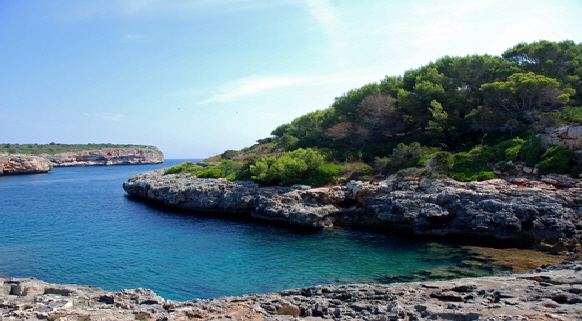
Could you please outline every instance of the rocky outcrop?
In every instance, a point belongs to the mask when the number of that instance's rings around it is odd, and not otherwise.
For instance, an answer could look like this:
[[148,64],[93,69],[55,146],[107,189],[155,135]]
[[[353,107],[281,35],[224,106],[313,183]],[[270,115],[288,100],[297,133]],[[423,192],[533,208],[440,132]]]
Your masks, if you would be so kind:
[[308,321],[329,320],[498,320],[582,320],[582,262],[574,261],[537,269],[523,274],[427,282],[399,283],[386,285],[372,284],[326,285],[269,293],[182,302],[165,300],[148,289],[123,290],[116,293],[85,286],[50,284],[34,279],[0,279],[0,319],[17,320],[139,320],[304,320]]
[[203,211],[219,211],[249,215],[256,218],[288,222],[292,224],[314,227],[365,227],[377,229],[410,231],[420,235],[460,235],[466,237],[517,243],[544,249],[565,250],[580,244],[582,236],[582,182],[564,176],[544,176],[539,180],[520,178],[463,183],[448,179],[424,179],[390,177],[382,181],[373,183],[352,181],[344,186],[316,188],[299,185],[291,187],[263,187],[251,182],[228,182],[223,179],[195,179],[184,174],[176,175],[163,175],[163,169],[132,176],[123,186],[128,194],[156,201],[170,206]]
[[542,140],[545,144],[550,145],[556,145],[564,147],[576,151],[582,151],[582,126],[565,126],[563,127],[551,128],[547,128],[544,134],[541,135]]
[[162,152],[155,147],[129,147],[125,148],[110,148],[99,150],[92,150],[60,153],[55,155],[43,154],[42,156],[48,159],[55,167],[66,166],[81,166],[104,165],[116,165],[139,164],[155,164],[164,162],[164,156]]
[[53,166],[49,161],[42,157],[38,156],[25,155],[17,154],[2,154],[0,157],[0,175],[25,174],[41,173],[45,173],[51,170]]

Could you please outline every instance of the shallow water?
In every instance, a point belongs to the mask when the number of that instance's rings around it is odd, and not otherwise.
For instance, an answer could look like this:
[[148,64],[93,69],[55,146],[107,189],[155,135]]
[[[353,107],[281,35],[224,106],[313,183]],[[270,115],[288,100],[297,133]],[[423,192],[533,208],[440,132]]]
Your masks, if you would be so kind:
[[[331,283],[363,283],[415,279],[426,271],[453,271],[473,259],[473,252],[455,245],[346,229],[309,230],[285,226],[208,216],[204,214],[163,208],[128,197],[121,186],[131,175],[180,163],[186,160],[167,160],[165,164],[56,168],[47,174],[0,176],[0,274],[12,277],[34,277],[51,283],[71,283],[96,286],[110,291],[140,287],[152,289],[164,298],[183,301],[192,299],[266,292]],[[473,266],[471,272],[480,275],[495,273],[494,263],[482,259],[477,267]]]

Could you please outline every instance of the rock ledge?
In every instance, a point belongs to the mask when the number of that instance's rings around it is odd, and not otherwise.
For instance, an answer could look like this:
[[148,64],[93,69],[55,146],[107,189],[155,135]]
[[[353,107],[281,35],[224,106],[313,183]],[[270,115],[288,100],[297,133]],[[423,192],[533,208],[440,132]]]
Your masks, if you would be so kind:
[[346,320],[372,320],[376,321],[397,320],[520,320],[582,320],[582,261],[574,261],[536,269],[527,273],[501,276],[461,279],[446,281],[403,283],[384,285],[373,284],[327,285],[269,293],[182,302],[166,300],[147,289],[124,290],[117,292],[109,292],[86,286],[51,284],[33,279],[0,279],[0,320],[40,320],[55,319],[60,316],[59,320],[260,320]]

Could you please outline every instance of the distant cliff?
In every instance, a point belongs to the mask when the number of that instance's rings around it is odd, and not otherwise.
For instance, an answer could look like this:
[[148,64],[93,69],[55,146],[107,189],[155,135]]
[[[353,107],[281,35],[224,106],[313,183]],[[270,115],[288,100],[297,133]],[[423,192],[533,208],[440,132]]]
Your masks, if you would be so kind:
[[24,174],[41,173],[45,173],[51,170],[53,166],[47,159],[39,156],[24,155],[18,154],[14,155],[4,154],[0,154],[0,175]]
[[126,148],[109,148],[98,150],[92,150],[73,152],[66,152],[53,155],[45,154],[40,155],[49,160],[52,165],[56,167],[77,166],[110,165],[152,164],[164,163],[164,154],[157,147],[128,147]]
[[42,154],[38,156],[19,154],[0,154],[0,175],[24,174],[45,173],[49,171],[54,167],[79,166],[109,165],[155,164],[164,162],[164,155],[157,147],[136,147],[109,148],[98,150],[90,150],[71,152],[66,152],[52,155],[46,154]]

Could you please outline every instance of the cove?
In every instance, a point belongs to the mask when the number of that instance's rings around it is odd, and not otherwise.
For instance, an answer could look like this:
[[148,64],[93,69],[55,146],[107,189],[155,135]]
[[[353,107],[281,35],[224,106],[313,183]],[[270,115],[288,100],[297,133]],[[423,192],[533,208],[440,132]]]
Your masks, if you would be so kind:
[[148,165],[57,168],[47,174],[0,177],[0,273],[9,277],[34,277],[50,283],[72,283],[100,287],[109,291],[139,287],[151,289],[164,298],[180,301],[267,292],[325,284],[389,282],[437,277],[472,276],[494,274],[505,267],[476,256],[474,251],[454,243],[346,229],[305,229],[253,221],[241,221],[155,206],[128,197],[120,186],[132,175],[181,163],[186,160],[168,160],[163,164]]

